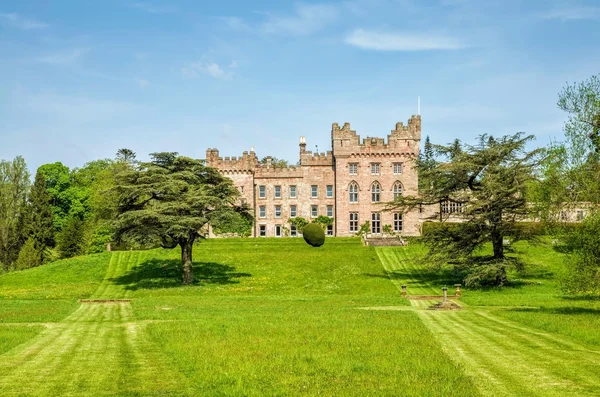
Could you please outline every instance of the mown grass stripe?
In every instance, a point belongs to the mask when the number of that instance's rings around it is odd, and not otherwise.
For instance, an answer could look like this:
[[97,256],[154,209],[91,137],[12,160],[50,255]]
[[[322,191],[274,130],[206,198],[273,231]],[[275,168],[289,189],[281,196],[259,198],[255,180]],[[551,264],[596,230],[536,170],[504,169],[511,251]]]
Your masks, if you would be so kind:
[[[479,356],[492,353],[500,359],[492,363],[494,373],[511,371],[515,374],[508,378],[521,385],[535,385],[535,390],[529,390],[526,394],[532,394],[538,389],[543,391],[543,395],[583,395],[598,387],[588,374],[570,374],[565,376],[566,371],[561,364],[565,362],[565,357],[552,350],[551,346],[542,346],[525,343],[520,337],[513,334],[507,334],[503,329],[497,330],[487,324],[482,324],[479,316],[461,316],[452,312],[451,316],[446,316],[446,320],[454,331],[453,338],[463,334],[469,337],[460,339],[465,343],[470,344],[473,350],[480,349],[475,353]],[[543,351],[538,349],[544,347]]]
[[[472,376],[481,394],[488,396],[506,396],[523,395],[525,390],[514,381],[512,372],[508,368],[497,367],[498,356],[487,349],[481,344],[482,340],[469,332],[460,332],[457,326],[451,318],[443,317],[439,313],[421,312],[420,315],[424,322],[437,336],[444,349],[451,359],[461,364],[467,373]],[[479,340],[479,343],[473,343],[473,340]]]
[[[565,349],[563,341],[550,340],[540,337],[533,331],[522,330],[518,333],[512,332],[507,325],[496,325],[485,317],[476,313],[470,320],[462,319],[465,327],[469,327],[480,333],[486,333],[492,341],[506,350],[508,354],[517,357],[519,362],[528,362],[527,367],[542,368],[549,374],[548,376],[559,383],[563,383],[567,379],[574,382],[571,387],[584,391],[586,387],[592,390],[600,387],[600,379],[597,375],[600,371],[600,361],[595,353],[581,350]],[[564,367],[564,362],[579,362],[578,367]]]

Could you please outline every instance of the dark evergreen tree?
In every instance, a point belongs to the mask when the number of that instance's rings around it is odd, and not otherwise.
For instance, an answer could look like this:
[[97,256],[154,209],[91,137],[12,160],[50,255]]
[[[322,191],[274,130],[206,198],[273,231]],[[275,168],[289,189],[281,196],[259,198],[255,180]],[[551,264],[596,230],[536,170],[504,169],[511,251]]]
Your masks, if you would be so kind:
[[29,239],[31,239],[37,256],[36,260],[39,266],[47,261],[49,248],[53,247],[55,243],[54,236],[53,214],[50,202],[51,198],[46,188],[46,180],[43,173],[37,171],[34,183],[32,187],[29,199],[29,210],[28,223],[26,233]]
[[434,147],[431,142],[429,136],[426,136],[424,144],[423,150],[419,156],[418,162],[419,182],[419,189],[426,189],[430,185],[431,181],[427,181],[427,180],[424,174],[424,171],[430,170],[436,167],[437,163],[435,159]]
[[116,190],[119,194],[119,214],[115,223],[117,239],[138,243],[157,241],[165,248],[181,247],[182,269],[182,284],[191,284],[193,280],[192,248],[195,241],[204,236],[201,229],[210,223],[217,227],[220,220],[228,219],[235,214],[250,218],[249,207],[236,205],[240,193],[230,179],[221,175],[216,169],[205,166],[203,161],[180,156],[175,153],[152,153],[150,162],[141,163],[139,169],[132,169],[119,174]]
[[[515,258],[504,255],[510,248],[505,246],[505,239],[513,241],[527,237],[515,223],[520,219],[525,219],[532,211],[526,200],[527,186],[532,179],[540,158],[540,150],[525,151],[525,144],[534,137],[517,134],[496,139],[486,135],[481,136],[477,145],[462,145],[458,142],[445,146],[435,145],[435,155],[446,160],[431,169],[422,170],[423,177],[431,183],[416,196],[402,196],[397,201],[388,204],[388,209],[406,211],[424,205],[438,205],[442,214],[442,205],[456,209],[463,221],[444,227],[435,228],[424,235],[423,240],[429,247],[429,259],[433,262],[440,264],[452,261],[457,268],[465,272],[465,281],[467,285],[484,284],[501,285],[507,282],[506,267],[521,265]],[[492,255],[482,257],[477,250],[490,242],[493,249]]]
[[85,236],[85,225],[82,219],[76,216],[74,216],[67,219],[61,231],[57,237],[57,247],[61,258],[68,258],[85,254],[86,245]]

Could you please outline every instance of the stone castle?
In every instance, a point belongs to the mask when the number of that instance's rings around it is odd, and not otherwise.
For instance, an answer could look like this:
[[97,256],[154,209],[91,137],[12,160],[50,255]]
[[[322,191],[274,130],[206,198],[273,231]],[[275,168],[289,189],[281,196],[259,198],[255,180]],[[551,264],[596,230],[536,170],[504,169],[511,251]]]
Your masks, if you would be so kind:
[[300,138],[298,166],[280,167],[273,165],[271,157],[267,157],[265,164],[261,163],[254,151],[244,152],[241,157],[220,157],[218,149],[208,149],[206,153],[206,164],[217,169],[232,180],[241,192],[241,200],[253,207],[256,220],[252,235],[256,237],[274,237],[299,234],[289,220],[298,216],[310,221],[320,216],[332,217],[335,223],[327,228],[327,234],[333,236],[354,236],[364,222],[369,222],[370,234],[382,234],[385,225],[389,225],[397,235],[420,235],[421,214],[417,210],[406,213],[381,211],[384,203],[392,201],[400,194],[417,195],[418,177],[414,166],[419,154],[421,135],[421,116],[413,115],[406,126],[400,121],[386,138],[367,137],[363,139],[345,122],[342,128],[336,123],[332,124],[331,136],[332,150],[325,153],[314,153],[307,151],[305,137]]

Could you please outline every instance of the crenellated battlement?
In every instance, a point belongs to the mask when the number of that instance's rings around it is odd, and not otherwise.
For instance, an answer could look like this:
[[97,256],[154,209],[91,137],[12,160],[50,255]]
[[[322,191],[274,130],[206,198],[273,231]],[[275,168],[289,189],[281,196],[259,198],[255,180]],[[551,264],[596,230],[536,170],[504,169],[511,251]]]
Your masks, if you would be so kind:
[[219,156],[219,149],[207,149],[206,154],[206,165],[212,167],[222,170],[239,171],[253,171],[259,162],[255,152],[251,151],[251,152],[244,151],[241,157],[232,156],[234,157],[225,156],[224,158]]
[[262,178],[303,178],[303,172],[301,168],[296,166],[282,167],[276,167],[264,165],[261,164],[256,167],[254,171],[255,178],[259,179]]
[[351,129],[350,123],[346,123],[340,128],[338,123],[333,123],[331,132],[333,147],[333,151],[336,156],[341,155],[348,155],[352,153],[367,153],[380,152],[382,153],[390,151],[418,155],[419,148],[419,144],[421,137],[421,117],[418,115],[413,115],[405,126],[403,122],[398,122],[395,127],[387,137],[387,139],[378,137],[366,137],[361,140],[356,131]]
[[332,151],[328,151],[325,153],[314,153],[314,154],[310,151],[305,151],[300,153],[300,164],[303,166],[333,166],[333,155]]

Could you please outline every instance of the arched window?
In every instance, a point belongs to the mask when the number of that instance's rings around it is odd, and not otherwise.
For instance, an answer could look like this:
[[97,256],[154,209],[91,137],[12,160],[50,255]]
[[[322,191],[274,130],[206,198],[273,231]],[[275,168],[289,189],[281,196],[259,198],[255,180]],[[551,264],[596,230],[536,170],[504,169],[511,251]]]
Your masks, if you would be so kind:
[[352,182],[349,186],[349,202],[352,203],[358,203],[358,185],[356,182]]
[[402,196],[403,187],[402,186],[401,182],[397,181],[393,186],[393,196],[394,200],[396,200],[400,197]]
[[374,182],[371,187],[372,201],[374,203],[380,202],[380,198],[381,188],[380,184],[378,182]]

